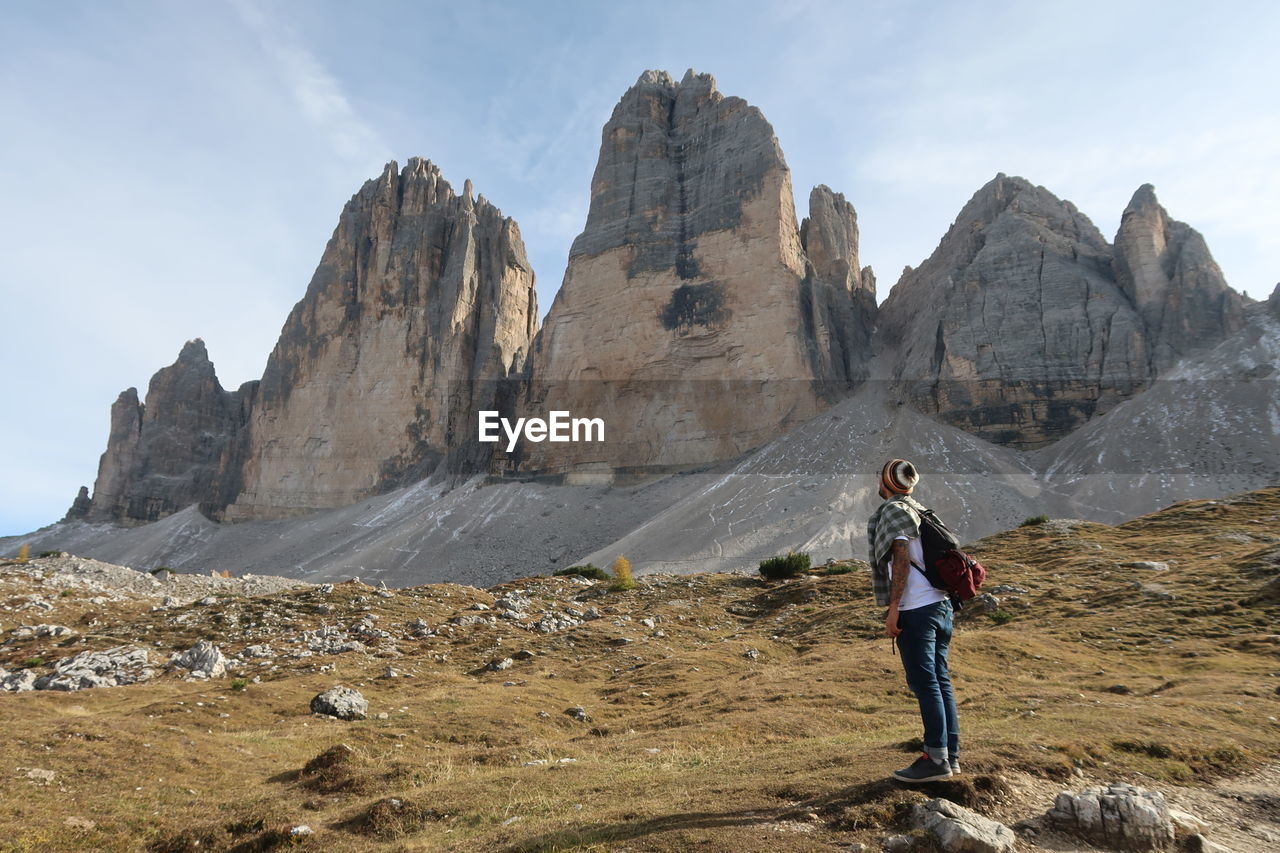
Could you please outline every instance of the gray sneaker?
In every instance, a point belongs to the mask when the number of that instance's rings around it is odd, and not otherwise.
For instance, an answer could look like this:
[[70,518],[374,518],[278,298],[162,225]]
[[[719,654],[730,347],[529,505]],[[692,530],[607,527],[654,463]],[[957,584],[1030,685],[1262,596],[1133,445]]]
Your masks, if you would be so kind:
[[948,761],[951,774],[953,775],[957,775],[961,773],[959,762],[957,757],[951,757]]
[[892,774],[894,779],[911,784],[916,784],[946,779],[951,776],[952,772],[947,762],[936,762],[930,759],[927,754],[922,754],[910,767],[896,771]]

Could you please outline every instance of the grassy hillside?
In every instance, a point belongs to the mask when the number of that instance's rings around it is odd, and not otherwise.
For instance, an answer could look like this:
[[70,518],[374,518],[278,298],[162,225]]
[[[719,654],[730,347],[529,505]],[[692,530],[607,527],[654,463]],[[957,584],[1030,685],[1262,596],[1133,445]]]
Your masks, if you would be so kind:
[[[0,667],[40,666],[83,650],[146,644],[157,661],[206,637],[230,654],[268,642],[277,654],[236,666],[231,678],[191,682],[169,672],[148,683],[67,693],[0,694],[1,849],[239,850],[831,850],[853,841],[877,845],[905,803],[924,797],[883,780],[918,751],[919,717],[873,603],[865,565],[851,563],[786,583],[736,575],[649,576],[628,593],[564,578],[528,578],[483,590],[446,583],[396,591],[387,597],[358,582],[154,610],[158,600],[135,593],[118,600],[0,568]],[[1227,499],[1184,503],[1119,526],[1055,521],[994,535],[971,546],[989,570],[988,588],[1009,585],[997,614],[973,617],[957,631],[953,667],[964,732],[964,776],[929,788],[1012,824],[1044,812],[1057,789],[1122,778],[1155,787],[1200,786],[1280,759],[1280,580],[1280,488]],[[517,589],[533,601],[532,614],[596,607],[601,617],[545,635],[504,619],[470,626],[446,623]],[[389,638],[363,637],[370,652],[289,657],[303,646],[286,640],[325,624],[347,628],[370,614]],[[370,720],[346,723],[309,714],[310,697],[338,683],[359,688],[369,701]],[[70,625],[77,637],[16,639],[12,628],[39,623]],[[437,633],[414,638],[411,621],[421,618]],[[512,667],[488,672],[484,664],[508,656]],[[1163,561],[1165,571],[1127,565],[1137,561]],[[302,823],[314,834],[291,838],[287,832]],[[33,609],[32,594],[54,606]],[[564,713],[579,705],[587,720]]]

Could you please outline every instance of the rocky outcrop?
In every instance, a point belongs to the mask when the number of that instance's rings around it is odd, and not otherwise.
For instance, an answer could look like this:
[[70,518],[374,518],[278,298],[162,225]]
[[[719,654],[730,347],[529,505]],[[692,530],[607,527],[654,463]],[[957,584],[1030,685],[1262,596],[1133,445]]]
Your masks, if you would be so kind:
[[157,372],[150,382],[145,405],[138,401],[136,389],[125,390],[113,406],[108,447],[101,459],[92,501],[86,508],[78,499],[76,508],[86,520],[131,523],[154,521],[191,505],[206,502],[217,490],[215,483],[224,467],[224,457],[241,435],[244,424],[243,392],[225,392],[218,380],[203,341],[197,339],[186,343],[174,364]]
[[917,269],[908,268],[881,308],[881,341],[893,351],[893,375],[903,395],[929,414],[995,442],[1022,448],[1041,446],[1071,431],[1094,415],[1145,387],[1151,376],[1149,345],[1142,318],[1113,278],[1111,247],[1089,220],[1072,205],[1022,179],[1000,175],[981,189],[964,208],[933,254]]
[[840,396],[840,391],[866,376],[865,364],[871,356],[870,345],[877,311],[874,275],[869,267],[860,270],[858,264],[859,235],[855,208],[841,195],[822,184],[812,189],[809,200],[809,214],[800,225],[800,240],[806,259],[806,273],[801,292],[801,315],[812,368],[815,376],[830,383],[833,396]]
[[173,666],[190,671],[193,677],[213,678],[225,676],[227,669],[227,660],[219,648],[208,640],[201,639],[186,651],[172,654],[170,662]]
[[1048,444],[1139,391],[1186,354],[1214,346],[1244,327],[1247,298],[1227,287],[1200,234],[1168,217],[1148,184],[1139,189],[1125,211],[1114,249],[1076,207],[1023,179],[1000,174],[972,197],[935,251],[918,269],[907,268],[881,309],[880,341],[891,353],[892,372],[900,395],[925,411],[991,441],[1024,449]]
[[1161,372],[1189,352],[1210,347],[1244,326],[1246,298],[1227,285],[1202,236],[1187,224],[1171,219],[1156,198],[1153,186],[1145,184],[1136,191],[1123,214],[1115,242],[1115,277],[1121,289],[1137,307],[1147,328],[1152,371]]
[[1053,809],[1047,813],[1050,823],[1109,849],[1128,850],[1163,850],[1171,847],[1175,839],[1174,826],[1164,796],[1160,793],[1125,784],[1111,784],[1104,787],[1087,788],[1079,792],[1065,791],[1058,794]]
[[453,451],[477,466],[476,410],[494,407],[498,383],[522,365],[538,323],[534,279],[516,223],[482,197],[474,198],[469,181],[459,196],[432,163],[413,157],[401,172],[394,162],[361,189],[346,206],[305,295],[287,319],[253,403],[248,434],[239,463],[228,466],[239,477],[224,515],[228,519],[279,517],[348,504],[429,475]]
[[81,520],[87,517],[92,507],[92,500],[86,486],[81,486],[75,499],[62,520],[67,521]]
[[1278,283],[1265,303],[1265,310],[1274,318],[1280,320],[1280,283]]
[[109,434],[106,451],[101,455],[94,487],[94,497],[86,510],[81,504],[82,517],[97,521],[109,520],[120,521],[124,519],[128,503],[126,494],[138,472],[138,449],[141,433],[144,408],[138,398],[137,389],[130,387],[119,394],[111,409]]
[[911,824],[932,836],[938,848],[945,853],[1011,853],[1017,849],[1017,837],[1011,829],[999,822],[945,799],[936,798],[913,806],[909,816]]
[[604,444],[529,444],[512,461],[526,471],[608,479],[615,475],[701,464],[738,455],[820,411],[830,384],[846,388],[859,377],[874,300],[858,271],[856,220],[851,206],[825,188],[815,190],[807,233],[815,258],[808,258],[796,219],[789,172],[771,127],[757,108],[717,91],[712,76],[690,72],[677,84],[664,72],[649,71],[623,96],[604,129],[586,226],[571,248],[567,272],[532,356],[532,381],[520,405],[529,414],[561,409],[582,417],[606,417]]
[[367,718],[368,702],[358,690],[342,686],[336,686],[317,695],[310,702],[310,710],[314,713],[335,717],[342,720],[361,720]]

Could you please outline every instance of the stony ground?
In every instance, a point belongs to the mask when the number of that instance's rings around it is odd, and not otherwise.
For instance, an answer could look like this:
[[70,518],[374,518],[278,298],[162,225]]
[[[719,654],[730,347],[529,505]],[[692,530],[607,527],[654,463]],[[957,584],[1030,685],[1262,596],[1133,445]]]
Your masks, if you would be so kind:
[[[906,805],[933,795],[955,800],[1017,829],[1021,850],[1093,850],[1041,819],[1061,790],[1126,781],[1154,790],[1202,821],[1204,836],[1235,851],[1274,850],[1280,843],[1280,488],[1224,500],[1187,503],[1116,527],[1065,520],[1011,530],[972,545],[990,571],[988,607],[973,607],[957,634],[953,664],[965,731],[964,776],[915,792],[884,780],[919,748],[918,716],[871,599],[865,566],[848,562],[784,583],[737,575],[648,576],[626,593],[581,578],[527,578],[484,589],[444,583],[390,591],[355,581],[317,586],[270,578],[159,577],[72,557],[50,556],[0,567],[0,681],[13,687],[46,681],[64,688],[0,692],[0,850],[472,850],[785,851],[879,849],[884,837],[901,832]],[[347,722],[309,712],[311,697],[338,684],[358,689],[368,701],[368,719]],[[225,675],[170,661],[203,639],[219,648]],[[67,691],[79,679],[124,685]],[[111,670],[130,655],[146,665]]]

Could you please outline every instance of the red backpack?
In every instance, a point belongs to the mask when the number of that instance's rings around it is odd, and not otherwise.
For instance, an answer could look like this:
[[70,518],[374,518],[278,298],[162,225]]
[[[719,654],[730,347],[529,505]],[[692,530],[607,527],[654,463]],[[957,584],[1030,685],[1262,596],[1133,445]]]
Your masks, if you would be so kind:
[[925,566],[911,564],[923,573],[933,587],[947,591],[953,602],[958,604],[973,598],[986,578],[986,571],[981,564],[959,548],[959,538],[929,509],[925,509],[920,515],[920,536]]

